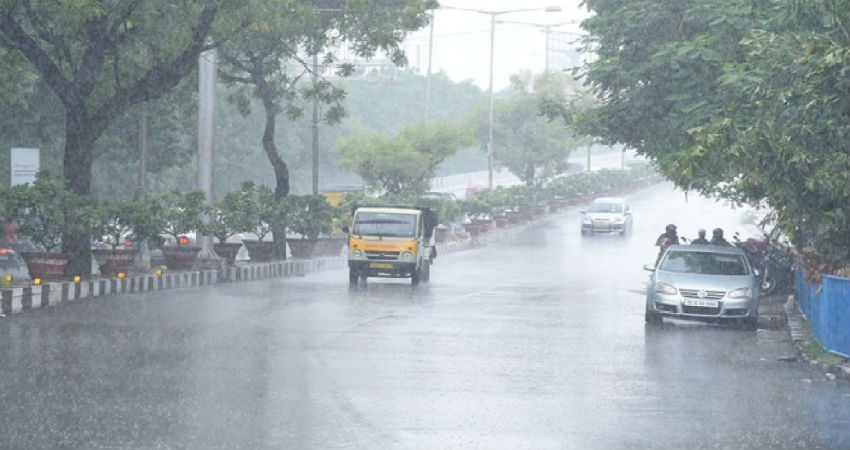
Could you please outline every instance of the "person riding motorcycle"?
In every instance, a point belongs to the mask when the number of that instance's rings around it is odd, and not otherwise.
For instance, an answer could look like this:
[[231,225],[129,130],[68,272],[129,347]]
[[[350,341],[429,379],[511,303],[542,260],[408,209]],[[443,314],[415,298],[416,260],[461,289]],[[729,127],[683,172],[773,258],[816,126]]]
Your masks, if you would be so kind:
[[655,264],[657,268],[657,266],[666,249],[671,245],[676,245],[680,244],[680,241],[676,231],[677,229],[676,225],[672,224],[668,224],[665,228],[665,232],[660,235],[657,239],[655,245],[660,247],[658,255]]
[[710,242],[711,245],[720,246],[733,246],[725,239],[723,235],[723,230],[720,228],[715,228],[712,234],[712,238]]
[[691,243],[693,245],[708,245],[710,242],[706,238],[706,230],[704,229],[699,229],[698,232],[698,238],[692,240]]

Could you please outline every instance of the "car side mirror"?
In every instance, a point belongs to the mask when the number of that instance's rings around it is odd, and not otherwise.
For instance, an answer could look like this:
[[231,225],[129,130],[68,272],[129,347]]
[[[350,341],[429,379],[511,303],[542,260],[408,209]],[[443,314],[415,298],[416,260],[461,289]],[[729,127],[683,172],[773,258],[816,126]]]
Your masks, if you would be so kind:
[[345,225],[341,227],[342,231],[342,232],[347,233],[349,233],[349,227],[346,225]]
[[645,264],[643,267],[644,270],[651,271],[655,271],[655,266],[651,264]]

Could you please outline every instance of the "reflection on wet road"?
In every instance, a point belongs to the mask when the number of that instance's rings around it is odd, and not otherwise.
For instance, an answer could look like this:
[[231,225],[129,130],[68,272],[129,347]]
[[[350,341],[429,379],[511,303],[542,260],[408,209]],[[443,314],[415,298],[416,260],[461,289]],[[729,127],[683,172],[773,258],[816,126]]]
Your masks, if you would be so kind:
[[301,278],[83,301],[0,320],[0,424],[0,448],[535,448],[850,448],[850,386],[827,381],[802,364],[775,361],[792,350],[782,330],[742,331],[729,326],[675,322],[656,329],[644,327],[642,291],[648,275],[640,266],[655,259],[654,240],[667,222],[675,222],[685,235],[722,225],[731,236],[741,212],[659,186],[630,197],[635,214],[634,235],[580,237],[578,208],[572,208],[515,241],[438,257],[430,285],[413,288],[404,280],[375,280],[358,289],[349,289],[346,271],[331,271]]

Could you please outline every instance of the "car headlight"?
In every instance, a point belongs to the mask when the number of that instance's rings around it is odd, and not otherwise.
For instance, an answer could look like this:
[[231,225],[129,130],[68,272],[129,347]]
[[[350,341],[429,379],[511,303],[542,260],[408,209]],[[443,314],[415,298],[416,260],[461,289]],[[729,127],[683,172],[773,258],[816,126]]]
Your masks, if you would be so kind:
[[585,217],[582,219],[582,223],[585,224],[591,224],[592,222],[591,218],[587,217]]
[[408,261],[412,260],[414,256],[412,252],[406,251],[401,254],[401,258]]
[[624,222],[624,218],[622,217],[615,217],[613,220],[614,223],[622,223]]
[[353,250],[352,252],[352,256],[355,258],[361,258],[363,254],[361,250]]
[[751,288],[740,288],[730,291],[727,295],[727,297],[732,298],[749,298],[752,296],[752,292]]
[[677,289],[671,285],[666,283],[660,282],[656,282],[654,288],[655,292],[665,294],[675,295],[677,293]]

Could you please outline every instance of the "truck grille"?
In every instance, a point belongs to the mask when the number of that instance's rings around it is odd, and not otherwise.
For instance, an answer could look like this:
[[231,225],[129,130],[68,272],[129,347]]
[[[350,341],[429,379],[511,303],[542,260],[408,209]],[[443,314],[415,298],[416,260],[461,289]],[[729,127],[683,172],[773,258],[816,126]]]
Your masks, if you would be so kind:
[[396,251],[370,251],[366,250],[365,254],[368,260],[398,260],[400,252]]

